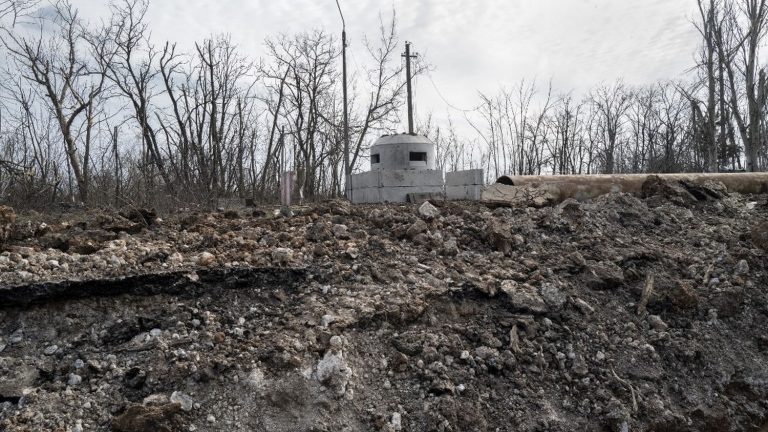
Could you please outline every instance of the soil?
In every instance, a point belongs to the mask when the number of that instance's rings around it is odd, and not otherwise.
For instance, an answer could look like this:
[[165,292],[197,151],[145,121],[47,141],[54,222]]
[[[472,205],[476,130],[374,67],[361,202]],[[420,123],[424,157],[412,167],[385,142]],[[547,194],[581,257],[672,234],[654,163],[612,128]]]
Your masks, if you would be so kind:
[[644,189],[645,198],[616,193],[585,202],[571,200],[545,208],[492,208],[479,203],[434,203],[436,208],[413,205],[350,205],[338,200],[300,208],[287,217],[267,209],[157,215],[150,211],[87,210],[49,214],[19,212],[1,228],[7,235],[0,262],[0,431],[768,431],[768,306],[766,262],[768,231],[766,196],[708,193],[670,185]]

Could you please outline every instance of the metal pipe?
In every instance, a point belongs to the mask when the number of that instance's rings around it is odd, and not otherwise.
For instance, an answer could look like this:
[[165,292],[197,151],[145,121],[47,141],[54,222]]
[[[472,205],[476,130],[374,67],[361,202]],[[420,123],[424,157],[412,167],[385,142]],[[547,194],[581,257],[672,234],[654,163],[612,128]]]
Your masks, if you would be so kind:
[[709,181],[720,182],[724,184],[729,192],[742,193],[768,193],[768,173],[760,173],[688,173],[666,174],[626,174],[604,175],[560,175],[526,176],[505,175],[498,179],[496,183],[513,186],[525,186],[536,187],[545,186],[556,189],[559,193],[559,200],[570,198],[591,198],[613,192],[621,192],[641,194],[643,185],[650,176],[657,176],[666,181],[683,181],[700,184]]

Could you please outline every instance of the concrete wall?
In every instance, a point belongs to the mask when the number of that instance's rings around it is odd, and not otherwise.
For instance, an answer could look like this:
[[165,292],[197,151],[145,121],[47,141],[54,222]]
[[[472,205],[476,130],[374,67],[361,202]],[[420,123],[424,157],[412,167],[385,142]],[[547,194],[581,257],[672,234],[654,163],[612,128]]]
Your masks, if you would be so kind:
[[[417,135],[409,135],[405,134],[382,137],[371,147],[370,155],[379,155],[379,163],[371,163],[371,171],[396,170],[435,170],[436,164],[436,152],[435,145],[425,137]],[[427,158],[426,162],[414,162],[410,161],[410,152],[417,152],[426,153]]]
[[353,203],[407,202],[407,195],[413,193],[431,193],[444,194],[447,200],[480,200],[484,182],[483,169],[446,173],[444,180],[442,171],[434,170],[381,170],[352,175],[350,179],[350,198]]
[[442,172],[435,170],[418,171],[402,170],[392,171],[374,171],[351,176],[351,202],[357,203],[394,202],[406,202],[408,193],[443,193],[444,182]]
[[476,169],[474,170],[469,170],[446,173],[445,178],[445,195],[447,200],[480,200],[483,187],[484,187],[484,174],[482,169]]

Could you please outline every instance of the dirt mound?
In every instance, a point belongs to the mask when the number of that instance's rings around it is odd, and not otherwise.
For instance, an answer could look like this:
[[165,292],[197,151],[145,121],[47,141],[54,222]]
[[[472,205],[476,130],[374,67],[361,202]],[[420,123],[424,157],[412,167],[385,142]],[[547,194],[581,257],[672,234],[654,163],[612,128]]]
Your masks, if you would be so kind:
[[[14,240],[0,257],[1,295],[13,300],[0,305],[0,430],[341,431],[627,431],[762,431],[768,424],[768,340],[762,331],[768,319],[765,261],[765,198],[733,194],[690,199],[662,184],[645,199],[615,193],[587,202],[568,200],[555,207],[490,209],[478,203],[445,203],[419,212],[418,206],[350,206],[337,201],[296,210],[293,218],[272,217],[273,212],[177,214],[154,219],[133,234],[103,228],[121,215],[75,215],[45,222],[51,231]],[[54,233],[67,242],[86,236],[96,249],[89,254],[47,247],[46,238]],[[115,233],[115,237],[96,235],[92,229]]]

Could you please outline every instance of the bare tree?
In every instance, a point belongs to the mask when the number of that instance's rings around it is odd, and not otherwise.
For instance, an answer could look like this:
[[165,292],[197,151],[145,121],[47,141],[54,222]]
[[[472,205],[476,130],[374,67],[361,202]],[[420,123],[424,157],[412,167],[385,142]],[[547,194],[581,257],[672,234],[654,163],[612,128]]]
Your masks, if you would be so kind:
[[717,58],[717,30],[719,23],[719,3],[714,0],[697,0],[700,21],[694,24],[704,40],[704,45],[702,51],[702,66],[706,88],[706,115],[703,120],[705,124],[703,138],[705,161],[705,169],[710,172],[718,172],[716,115],[717,105],[716,97],[717,89],[717,62],[721,64],[722,60]]
[[19,17],[27,15],[32,10],[39,4],[39,0],[0,0],[0,20],[10,16],[13,25],[15,25]]
[[743,143],[747,171],[757,171],[760,167],[758,150],[764,147],[761,126],[766,106],[765,83],[765,71],[758,66],[759,58],[759,49],[765,37],[768,15],[768,7],[765,0],[738,0],[731,2],[723,2],[722,9],[723,18],[716,28],[717,50],[727,77],[727,82],[730,92],[730,106]]
[[109,26],[100,33],[91,38],[93,44],[97,46],[105,41],[112,41],[114,45],[113,51],[104,50],[99,58],[102,67],[107,71],[106,75],[118,90],[122,97],[127,99],[133,112],[133,116],[141,132],[142,144],[142,166],[147,184],[147,190],[152,190],[154,183],[154,167],[169,191],[173,193],[174,187],[163,158],[155,127],[151,124],[152,114],[152,99],[155,94],[154,81],[158,73],[154,65],[157,54],[148,39],[147,23],[144,21],[148,6],[148,0],[122,0],[111,5],[113,15]]
[[601,85],[592,91],[590,98],[592,103],[595,108],[595,113],[599,118],[598,126],[600,131],[600,137],[602,144],[602,154],[603,164],[602,171],[607,174],[613,174],[616,170],[616,154],[620,136],[621,129],[625,120],[625,115],[630,106],[631,98],[630,94],[622,81],[618,81],[611,86]]
[[[26,82],[42,95],[54,114],[65,145],[68,164],[76,181],[79,197],[82,201],[87,202],[89,190],[89,156],[95,106],[105,87],[105,72],[84,53],[87,37],[87,33],[78,15],[78,11],[67,1],[60,1],[55,4],[55,18],[51,20],[40,19],[39,26],[40,32],[36,39],[15,34],[7,29],[3,29],[2,42],[11,55],[15,66],[21,73]],[[84,116],[86,124],[82,135],[78,133],[76,122]],[[53,34],[46,38],[45,29],[49,25],[53,27]]]
[[[391,20],[386,25],[380,15],[380,22],[378,40],[378,46],[366,39],[365,45],[374,66],[367,70],[366,83],[370,89],[370,94],[362,116],[353,120],[355,124],[354,128],[357,138],[352,148],[351,166],[355,166],[366,139],[372,130],[382,131],[385,125],[395,123],[397,110],[403,106],[403,94],[405,89],[406,81],[402,78],[404,74],[404,67],[399,56],[399,46],[396,31],[396,16],[393,10]],[[412,77],[417,77],[426,71],[426,64],[419,61],[411,71]]]

